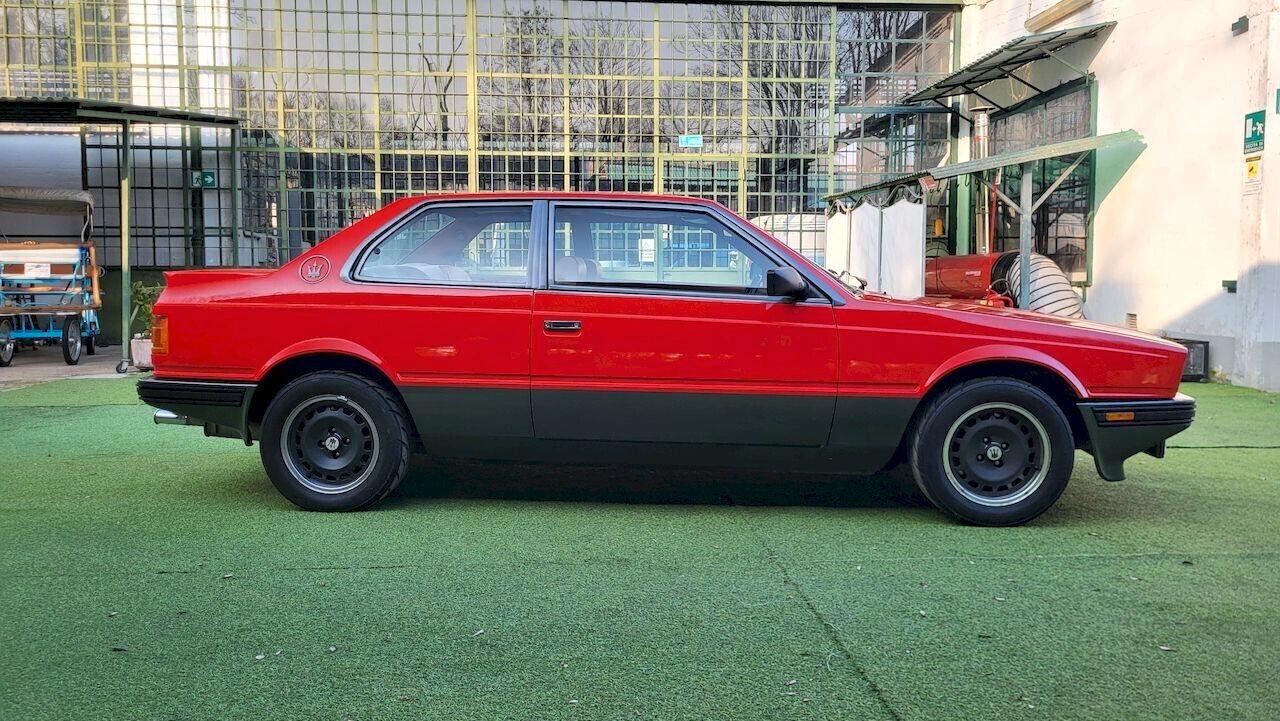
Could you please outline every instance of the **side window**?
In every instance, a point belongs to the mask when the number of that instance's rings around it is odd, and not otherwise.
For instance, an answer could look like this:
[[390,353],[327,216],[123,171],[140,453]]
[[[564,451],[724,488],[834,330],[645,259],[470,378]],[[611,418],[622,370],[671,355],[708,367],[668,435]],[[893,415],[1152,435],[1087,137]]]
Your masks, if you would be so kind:
[[356,273],[357,278],[440,285],[529,286],[530,280],[531,206],[524,205],[444,207],[425,211],[375,245],[367,252]]
[[643,288],[684,288],[701,291],[764,294],[766,271],[778,265],[713,216],[701,212],[651,208],[610,208],[599,206],[560,206],[554,211],[555,225],[553,281],[563,285],[622,285]]

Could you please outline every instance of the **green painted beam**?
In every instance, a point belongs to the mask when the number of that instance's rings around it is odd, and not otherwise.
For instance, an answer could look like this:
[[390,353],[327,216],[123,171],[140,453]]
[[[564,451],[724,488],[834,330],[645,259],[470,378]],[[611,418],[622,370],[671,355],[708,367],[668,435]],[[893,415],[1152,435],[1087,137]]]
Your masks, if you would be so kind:
[[1142,136],[1132,129],[1099,136],[1094,136],[1040,146],[1025,150],[999,154],[985,158],[943,166],[931,170],[927,173],[938,180],[1010,166],[1110,147],[1123,144],[1143,142]]
[[1000,154],[980,159],[942,166],[926,171],[901,175],[838,194],[828,196],[823,200],[829,204],[838,200],[856,198],[902,185],[918,182],[926,176],[939,180],[969,175],[994,169],[1132,143],[1142,143],[1142,136],[1132,129],[1119,132],[1050,144],[1025,150]]

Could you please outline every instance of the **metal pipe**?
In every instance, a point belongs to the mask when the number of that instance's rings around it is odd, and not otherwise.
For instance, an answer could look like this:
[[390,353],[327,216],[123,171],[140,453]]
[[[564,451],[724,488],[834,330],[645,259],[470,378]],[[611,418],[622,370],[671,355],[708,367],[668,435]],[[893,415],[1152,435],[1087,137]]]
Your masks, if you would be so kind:
[[122,366],[126,367],[131,363],[132,316],[132,299],[130,253],[130,190],[132,170],[131,122],[125,119],[121,124],[121,145],[119,185],[121,289],[121,348]]
[[[991,107],[983,105],[978,105],[971,109],[971,158],[975,160],[988,158],[989,153],[990,128],[989,119]],[[988,217],[991,212],[990,192],[983,192],[976,198],[975,217],[976,253],[983,254],[991,252],[991,244]]]
[[173,425],[203,425],[199,422],[194,422],[186,416],[179,415],[167,410],[156,410],[153,416],[153,420],[155,424]]
[[1021,163],[1019,229],[1019,247],[1020,281],[1018,307],[1029,311],[1030,293],[1031,261],[1034,234],[1033,217],[1033,162]]

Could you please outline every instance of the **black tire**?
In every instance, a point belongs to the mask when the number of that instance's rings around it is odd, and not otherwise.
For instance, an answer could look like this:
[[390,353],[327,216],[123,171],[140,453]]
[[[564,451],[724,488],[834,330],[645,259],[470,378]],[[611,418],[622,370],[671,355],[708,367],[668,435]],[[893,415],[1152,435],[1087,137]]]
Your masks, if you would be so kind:
[[302,509],[316,511],[352,511],[367,508],[391,493],[406,475],[412,434],[406,413],[398,400],[386,389],[364,377],[347,372],[329,371],[308,374],[287,384],[271,401],[263,418],[260,447],[261,456],[267,475],[283,496]]
[[83,340],[81,332],[81,320],[77,317],[68,317],[63,324],[61,345],[63,358],[67,365],[77,365],[80,361],[83,349]]
[[9,319],[0,319],[0,367],[8,367],[12,362],[16,349],[16,341],[12,340],[11,336],[13,329],[12,321]]
[[85,353],[91,356],[96,354],[98,346],[97,343],[97,334],[96,329],[91,328],[92,332],[84,339],[84,349]]
[[986,378],[965,382],[942,392],[924,408],[911,440],[910,466],[920,491],[936,506],[965,522],[987,526],[1010,526],[1029,522],[1051,507],[1065,489],[1074,465],[1074,444],[1069,422],[1057,404],[1043,390],[1021,380]]

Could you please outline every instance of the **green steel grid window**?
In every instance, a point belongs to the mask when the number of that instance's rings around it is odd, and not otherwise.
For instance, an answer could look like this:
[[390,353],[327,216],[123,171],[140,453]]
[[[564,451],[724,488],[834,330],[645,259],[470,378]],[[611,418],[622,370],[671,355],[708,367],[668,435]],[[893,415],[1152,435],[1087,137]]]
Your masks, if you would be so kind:
[[496,155],[485,154],[479,157],[481,185],[481,190],[564,190],[565,174],[565,158],[561,156],[535,155],[525,154]]
[[480,149],[500,151],[550,151],[563,150],[565,137],[564,78],[541,78],[526,76],[514,78],[480,76],[478,93]]
[[837,24],[836,53],[837,74],[839,81],[838,96],[842,105],[855,106],[894,105],[902,98],[942,77],[950,68],[952,49],[952,13],[890,10],[848,10],[840,12]]
[[[660,82],[660,129],[666,151],[685,154],[720,153],[741,153],[743,146],[742,134],[744,105],[741,82],[718,80],[665,80]],[[680,135],[695,135],[701,138],[701,146],[689,150],[678,146]]]
[[651,157],[620,155],[597,155],[593,156],[575,156],[570,159],[570,187],[575,190],[590,191],[648,193],[654,192],[656,175],[653,161]]
[[[1091,153],[1040,206],[1035,213],[1034,250],[1051,258],[1075,281],[1085,281],[1087,277],[1088,222],[1092,208],[1094,157]],[[991,154],[1010,152],[1047,144],[1086,137],[1093,133],[1091,89],[1085,84],[1051,94],[1027,107],[993,119],[991,125]],[[995,203],[996,236],[992,247],[994,251],[1016,250],[1019,242],[1018,221],[1001,203]],[[1074,157],[1046,159],[1033,164],[1033,191],[1037,197],[1074,161]],[[1016,197],[1021,177],[1019,166],[988,174],[1008,196]]]
[[[137,265],[154,267],[228,265],[232,259],[229,134],[226,130],[143,124],[132,130],[131,255]],[[96,196],[94,235],[103,265],[120,263],[119,128],[113,125],[86,129],[83,136],[85,187]],[[242,243],[247,253],[253,254],[252,243]]]
[[453,155],[387,154],[380,155],[382,203],[386,204],[398,198],[427,193],[447,191],[466,191],[468,181],[468,157]]
[[730,208],[736,208],[740,206],[741,195],[740,190],[741,165],[739,161],[686,159],[673,159],[664,162],[663,175],[665,181],[664,192],[680,195],[700,197],[716,201]]
[[74,68],[75,50],[72,34],[72,14],[66,3],[48,0],[23,0],[19,2],[6,2],[0,15],[0,93],[18,96],[69,95],[74,86]]
[[797,6],[754,6],[747,8],[748,19],[744,31],[747,41],[747,75],[755,79],[780,81],[826,80],[830,71],[831,47],[831,10],[827,7]]
[[745,59],[743,53],[744,32],[743,25],[743,7],[734,5],[692,4],[662,4],[655,9],[658,20],[659,54],[658,74],[663,77],[680,78],[742,78]]
[[[869,162],[851,164],[860,144],[883,143],[886,167],[907,166],[927,156],[918,146],[935,142],[932,120],[910,142],[851,133],[847,104],[884,105],[947,71],[951,56],[951,12],[793,4],[698,4],[570,0],[153,0],[0,0],[1,92],[17,95],[10,80],[20,79],[22,94],[73,94],[239,115],[245,120],[240,143],[240,246],[272,238],[284,260],[388,200],[410,194],[460,189],[553,188],[688,193],[717,199],[760,223],[788,229],[787,242],[818,258],[823,250],[822,232],[811,221],[824,194],[853,185],[876,171]],[[680,135],[701,136],[701,146],[680,148]],[[184,225],[195,226],[190,201]]]
[[570,146],[574,151],[643,153],[653,152],[653,82],[649,80],[631,80],[624,77],[570,77],[568,98]]
[[837,137],[837,151],[834,157],[837,181],[835,192],[848,190],[896,175],[936,167],[946,156],[949,140],[949,120],[945,114],[866,113],[845,115],[842,119],[843,128]]
[[520,0],[476,0],[477,34],[476,43],[480,73],[509,73],[521,75],[542,75],[563,73],[566,46],[563,22],[557,16],[561,3]]

